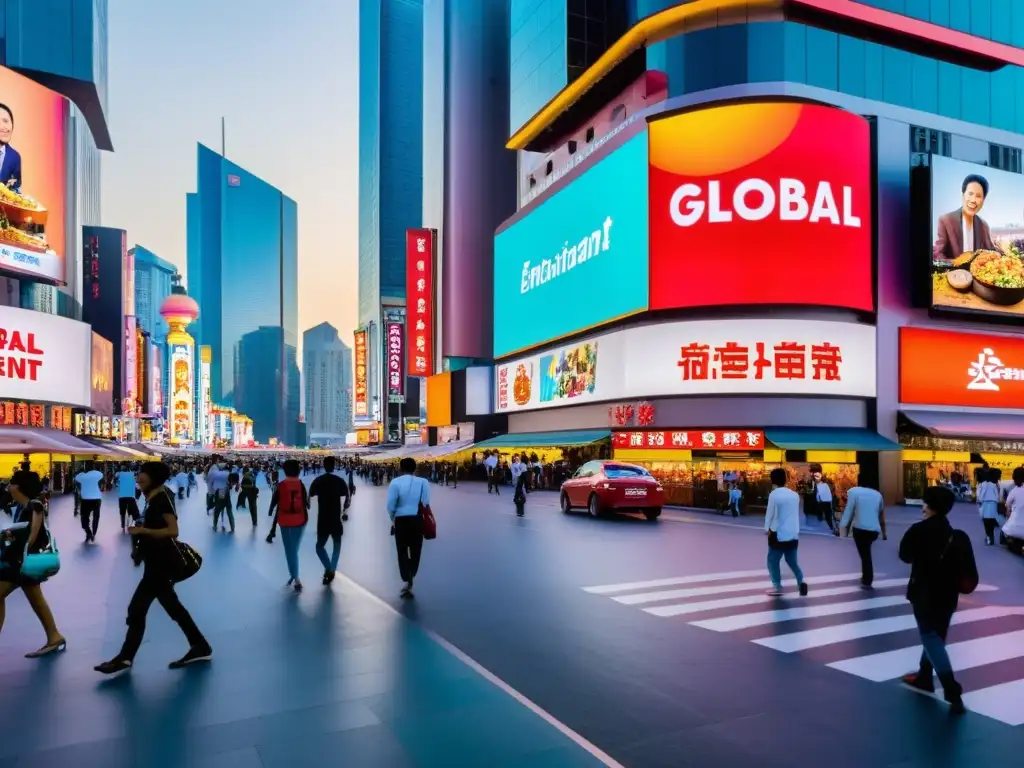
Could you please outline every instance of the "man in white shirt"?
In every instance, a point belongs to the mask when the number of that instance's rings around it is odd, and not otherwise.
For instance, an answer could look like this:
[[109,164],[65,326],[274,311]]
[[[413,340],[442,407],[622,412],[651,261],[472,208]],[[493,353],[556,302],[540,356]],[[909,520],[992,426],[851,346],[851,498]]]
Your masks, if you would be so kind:
[[489,454],[485,459],[483,463],[487,471],[488,493],[491,493],[492,487],[495,493],[500,495],[499,490],[497,472],[498,461],[497,452]]
[[213,531],[217,530],[219,521],[223,529],[222,514],[227,516],[231,532],[235,531],[235,524],[233,512],[231,505],[229,485],[230,470],[226,464],[221,462],[220,457],[216,455],[212,457],[212,462],[206,473],[207,492],[214,496],[213,525]]
[[94,542],[97,533],[102,497],[101,484],[103,480],[103,473],[96,469],[93,462],[85,462],[84,469],[75,476],[74,481],[81,500],[80,509],[81,524],[86,536],[85,543]]
[[815,499],[816,509],[818,517],[824,521],[832,532],[838,536],[838,530],[835,524],[833,509],[833,499],[832,490],[819,470],[813,474],[812,479],[815,489]]
[[878,490],[867,485],[862,475],[858,480],[858,485],[849,490],[847,496],[847,504],[840,522],[840,529],[846,537],[852,534],[862,565],[861,587],[871,590],[874,576],[871,546],[881,534],[884,541],[887,537],[884,509],[884,499]]
[[128,464],[122,464],[117,476],[118,500],[122,533],[127,531],[129,520],[133,521],[140,517],[139,511],[136,499],[136,479]]
[[768,538],[769,549],[767,559],[767,566],[773,587],[766,592],[770,596],[779,596],[783,595],[780,563],[783,557],[796,578],[801,596],[807,596],[808,588],[798,563],[797,552],[800,528],[800,497],[796,492],[786,487],[787,476],[783,468],[775,468],[769,475],[774,488],[769,495],[765,520],[765,528]]

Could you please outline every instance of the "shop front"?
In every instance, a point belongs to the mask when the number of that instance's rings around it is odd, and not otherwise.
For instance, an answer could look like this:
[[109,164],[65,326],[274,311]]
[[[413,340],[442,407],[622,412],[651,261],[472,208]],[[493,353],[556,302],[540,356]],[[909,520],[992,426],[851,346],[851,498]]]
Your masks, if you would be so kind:
[[903,496],[909,503],[920,499],[926,486],[941,485],[951,489],[963,500],[971,500],[984,469],[997,470],[1001,482],[1007,482],[1015,468],[1024,466],[1024,338],[919,327],[902,327],[899,335],[900,353],[898,435],[903,448],[902,461]]

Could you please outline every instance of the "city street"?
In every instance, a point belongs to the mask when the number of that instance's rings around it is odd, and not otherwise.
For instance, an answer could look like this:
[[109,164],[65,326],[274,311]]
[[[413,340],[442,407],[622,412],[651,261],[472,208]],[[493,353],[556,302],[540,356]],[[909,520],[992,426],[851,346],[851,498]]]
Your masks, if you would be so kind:
[[90,667],[115,653],[123,636],[125,608],[137,578],[116,525],[116,500],[105,501],[98,545],[85,547],[67,498],[54,503],[53,527],[63,550],[64,570],[44,588],[70,647],[64,655],[38,663],[20,658],[43,642],[37,622],[20,593],[9,598],[0,669],[0,715],[7,731],[23,737],[0,743],[0,768],[47,766],[225,766],[235,768],[318,765],[385,766],[829,766],[833,768],[999,765],[1024,748],[1024,562],[999,548],[981,547],[978,517],[968,508],[956,511],[956,522],[974,537],[984,588],[963,601],[949,640],[971,714],[953,720],[944,703],[906,690],[894,679],[914,667],[919,650],[904,593],[907,570],[894,556],[899,536],[919,510],[891,511],[890,540],[876,544],[876,589],[868,594],[858,589],[859,565],[852,542],[808,531],[799,552],[812,591],[800,599],[785,567],[787,598],[768,599],[761,520],[669,511],[657,524],[629,517],[602,520],[560,514],[555,493],[533,493],[524,519],[515,518],[510,492],[496,498],[476,484],[450,489],[431,486],[440,536],[425,546],[415,601],[402,601],[382,489],[360,484],[343,541],[342,577],[329,589],[322,588],[311,528],[301,545],[305,592],[299,597],[282,588],[287,574],[280,544],[266,544],[268,491],[263,489],[258,533],[241,510],[235,535],[211,533],[200,495],[180,505],[183,537],[204,553],[203,571],[178,592],[216,648],[210,668],[170,672],[165,664],[184,650],[182,636],[156,605],[136,667],[125,678],[102,681]]

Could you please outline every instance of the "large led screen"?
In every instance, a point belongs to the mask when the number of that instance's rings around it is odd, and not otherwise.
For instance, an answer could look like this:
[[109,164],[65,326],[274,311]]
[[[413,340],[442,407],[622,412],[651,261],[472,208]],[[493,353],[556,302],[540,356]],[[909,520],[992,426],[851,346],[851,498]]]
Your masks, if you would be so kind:
[[[650,123],[650,306],[651,310],[717,306],[781,305],[831,306],[868,311],[873,310],[871,144],[870,127],[863,117],[832,107],[794,102],[759,102],[727,105],[682,113]],[[629,190],[616,190],[614,194],[629,195]]]
[[65,207],[66,185],[65,106],[63,97],[24,77],[0,67],[0,271],[20,277],[27,276],[51,282],[63,282],[65,278]]
[[494,247],[494,356],[500,357],[647,309],[648,287],[648,146],[646,133],[636,136],[521,218],[497,234]]
[[939,156],[932,156],[931,165],[932,306],[952,310],[1020,316],[1024,314],[1024,176]]

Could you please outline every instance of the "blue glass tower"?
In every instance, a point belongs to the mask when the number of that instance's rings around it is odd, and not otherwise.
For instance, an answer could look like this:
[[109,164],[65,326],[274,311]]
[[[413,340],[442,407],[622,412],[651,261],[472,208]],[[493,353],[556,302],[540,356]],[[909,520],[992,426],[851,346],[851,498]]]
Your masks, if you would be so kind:
[[136,318],[142,330],[150,334],[155,342],[164,343],[169,329],[166,322],[160,315],[160,307],[164,299],[171,294],[172,278],[177,272],[176,267],[144,247],[137,245],[128,252],[133,256],[135,275],[135,300]]
[[198,146],[197,192],[187,195],[187,271],[189,295],[200,304],[200,319],[193,327],[197,345],[212,346],[211,397],[219,404],[232,406],[253,419],[254,439],[265,444],[273,436],[287,444],[294,444],[299,414],[300,386],[296,353],[298,341],[297,204],[273,186],[203,145]]

